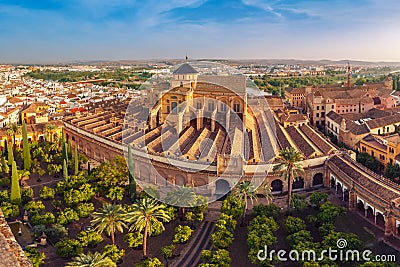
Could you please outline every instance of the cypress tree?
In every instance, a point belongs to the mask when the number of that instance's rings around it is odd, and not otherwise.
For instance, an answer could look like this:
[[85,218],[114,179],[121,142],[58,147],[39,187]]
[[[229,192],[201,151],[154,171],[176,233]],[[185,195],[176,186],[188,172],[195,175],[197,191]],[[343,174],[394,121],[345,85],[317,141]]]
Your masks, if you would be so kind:
[[72,147],[71,142],[72,141],[68,140],[67,145],[67,154],[69,159],[72,159]]
[[78,154],[77,147],[75,144],[74,149],[74,168],[75,166],[74,171],[75,175],[77,175],[79,171],[79,159]]
[[64,142],[63,146],[62,155],[63,160],[65,160],[68,165],[68,152],[67,143]]
[[63,163],[63,178],[66,183],[68,179],[68,172],[66,160],[64,158]]
[[8,158],[8,148],[7,141],[5,138],[4,143],[3,156]]
[[14,160],[13,150],[12,146],[8,145],[7,144],[8,154],[7,152],[8,156],[8,164],[11,165]]
[[11,190],[10,201],[15,204],[20,205],[21,203],[21,191],[20,187],[18,174],[17,170],[16,163],[15,161],[12,161],[12,167],[11,186]]
[[90,175],[91,170],[90,167],[90,163],[88,160],[87,167],[88,171],[88,175]]
[[130,197],[131,201],[135,201],[137,192],[136,191],[136,182],[134,176],[134,164],[132,154],[131,147],[132,146],[128,145],[128,162],[129,180],[129,187]]
[[65,137],[64,128],[62,128],[62,134],[61,141],[63,145],[65,142]]
[[22,130],[23,148],[24,165],[24,169],[26,170],[30,170],[31,168],[31,163],[32,165],[31,159],[30,148],[28,140],[26,124],[25,125],[25,121],[23,121]]

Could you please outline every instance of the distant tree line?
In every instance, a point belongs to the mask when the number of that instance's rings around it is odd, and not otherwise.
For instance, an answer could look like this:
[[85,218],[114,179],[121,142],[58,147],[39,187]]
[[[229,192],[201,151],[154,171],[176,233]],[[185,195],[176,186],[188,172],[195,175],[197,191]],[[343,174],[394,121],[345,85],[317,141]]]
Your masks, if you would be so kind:
[[85,71],[55,71],[49,70],[41,71],[39,70],[30,72],[26,74],[27,76],[35,79],[39,79],[52,81],[65,82],[76,82],[88,80],[99,79],[112,79],[116,81],[126,82],[135,81],[144,81],[152,76],[147,72],[137,72],[130,70],[121,70],[117,69],[119,70],[97,72]]

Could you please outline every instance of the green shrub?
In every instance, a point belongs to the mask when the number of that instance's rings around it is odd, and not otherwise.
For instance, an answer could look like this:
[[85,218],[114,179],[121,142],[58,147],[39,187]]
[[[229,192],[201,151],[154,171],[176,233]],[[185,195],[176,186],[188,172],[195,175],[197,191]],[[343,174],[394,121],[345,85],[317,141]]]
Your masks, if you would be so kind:
[[4,216],[6,219],[8,218],[17,216],[19,214],[20,210],[18,205],[12,204],[8,202],[3,202],[0,207],[3,212]]
[[46,257],[44,253],[42,252],[40,252],[35,248],[28,247],[30,248],[26,248],[25,253],[26,255],[32,263],[34,267],[38,267],[44,264],[45,262]]
[[74,239],[66,239],[62,241],[60,241],[55,245],[56,249],[56,254],[60,257],[65,258],[69,258],[74,257],[84,252],[83,251],[82,245],[78,240]]
[[208,266],[229,267],[231,262],[231,259],[228,251],[224,249],[220,249],[216,251],[204,250],[202,252],[202,259],[204,263],[205,264],[201,264],[198,266],[204,266],[204,267]]
[[164,267],[164,264],[157,258],[149,258],[145,260],[141,263],[135,266],[138,267]]
[[42,186],[44,187],[40,190],[40,197],[45,200],[49,199],[53,199],[55,194],[55,190],[52,188],[46,186]]
[[193,231],[189,226],[185,226],[179,225],[175,228],[175,234],[174,234],[172,242],[175,243],[184,243],[188,241]]
[[83,204],[79,204],[76,209],[77,212],[79,217],[81,218],[85,218],[90,216],[93,212],[95,208],[94,207],[93,203],[81,203]]
[[142,245],[143,245],[143,234],[139,233],[140,232],[136,232],[134,233],[129,233],[125,236],[124,241],[127,242],[129,247],[132,248],[136,248]]
[[316,192],[315,192],[311,194],[310,199],[310,203],[318,207],[321,205],[319,204],[326,202],[328,198],[328,195],[324,193]]
[[334,223],[337,218],[344,213],[346,209],[344,207],[340,207],[335,205],[328,201],[320,206],[320,211],[317,215],[318,220],[322,223]]
[[21,191],[21,198],[22,204],[25,204],[31,201],[33,197],[34,193],[32,188],[23,188]]
[[9,202],[10,201],[9,197],[9,193],[8,190],[3,190],[1,191],[0,192],[0,205],[5,202]]
[[24,207],[25,210],[32,215],[38,214],[39,213],[45,209],[45,206],[42,201],[29,201]]
[[58,214],[57,223],[63,225],[69,224],[70,223],[74,221],[78,221],[79,220],[79,216],[78,216],[77,212],[70,208],[66,208],[66,209]]
[[289,234],[293,234],[302,230],[304,230],[306,229],[306,225],[304,221],[300,218],[290,216],[285,220],[284,225],[285,229]]
[[33,225],[47,225],[52,224],[55,222],[55,218],[54,214],[50,212],[47,212],[43,214],[36,214],[31,217],[31,221]]
[[243,215],[244,203],[237,198],[233,196],[229,195],[223,202],[221,208],[221,212],[226,214],[231,215],[236,219],[239,219]]
[[106,245],[103,250],[102,253],[105,257],[109,257],[113,262],[117,263],[125,254],[125,250],[121,249],[118,249],[116,245]]
[[254,206],[253,211],[253,212],[255,216],[262,215],[264,215],[268,217],[273,216],[271,217],[277,218],[277,217],[281,212],[281,208],[274,204],[265,205],[261,204]]
[[318,228],[320,235],[324,237],[325,236],[326,236],[331,233],[335,231],[336,228],[335,227],[332,223],[326,223],[324,224]]
[[93,230],[86,230],[79,232],[76,238],[78,240],[81,242],[82,246],[86,247],[87,246],[95,246],[101,242],[103,241],[103,237],[97,231]]

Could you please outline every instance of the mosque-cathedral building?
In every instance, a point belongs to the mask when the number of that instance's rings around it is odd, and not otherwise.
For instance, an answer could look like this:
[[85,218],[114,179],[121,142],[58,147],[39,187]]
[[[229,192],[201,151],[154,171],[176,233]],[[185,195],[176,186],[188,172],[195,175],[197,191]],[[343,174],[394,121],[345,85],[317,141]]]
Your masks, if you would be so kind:
[[287,192],[287,183],[280,175],[272,172],[272,166],[279,162],[278,156],[281,149],[293,147],[305,156],[302,164],[306,171],[304,177],[300,177],[293,185],[294,192],[320,187],[333,187],[348,204],[350,210],[361,210],[365,216],[383,227],[387,236],[400,236],[400,186],[375,175],[361,166],[346,152],[340,150],[322,136],[311,126],[307,117],[300,114],[288,114],[278,108],[274,110],[268,106],[269,97],[253,95],[248,92],[245,76],[235,75],[203,75],[188,63],[184,63],[176,69],[170,81],[161,83],[146,89],[144,96],[129,103],[99,108],[69,117],[65,119],[65,131],[68,139],[91,158],[100,161],[109,160],[119,155],[124,155],[127,145],[131,146],[135,164],[134,173],[141,185],[164,187],[170,185],[189,186],[206,195],[215,196],[230,190],[240,180],[251,180],[271,186],[274,193],[278,194]]

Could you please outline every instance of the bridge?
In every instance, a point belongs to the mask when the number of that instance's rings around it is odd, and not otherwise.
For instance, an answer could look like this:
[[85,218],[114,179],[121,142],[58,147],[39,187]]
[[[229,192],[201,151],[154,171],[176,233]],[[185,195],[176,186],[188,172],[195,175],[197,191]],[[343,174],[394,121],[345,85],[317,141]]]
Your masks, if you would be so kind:
[[354,160],[348,154],[344,153],[332,156],[326,162],[326,173],[325,186],[330,186],[336,190],[342,200],[348,203],[349,210],[361,212],[364,216],[378,226],[384,228],[385,236],[395,236],[400,238],[400,186],[397,184],[373,172]]

